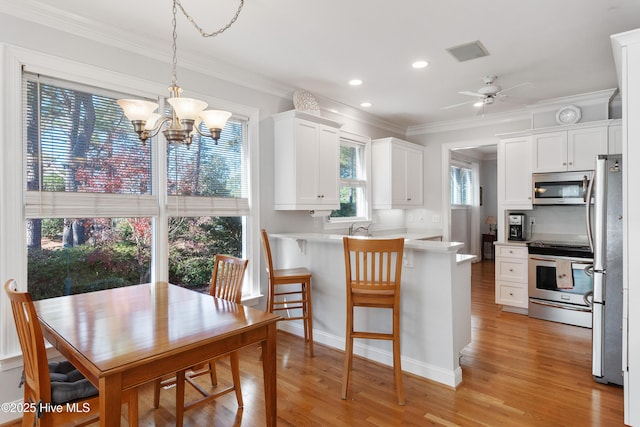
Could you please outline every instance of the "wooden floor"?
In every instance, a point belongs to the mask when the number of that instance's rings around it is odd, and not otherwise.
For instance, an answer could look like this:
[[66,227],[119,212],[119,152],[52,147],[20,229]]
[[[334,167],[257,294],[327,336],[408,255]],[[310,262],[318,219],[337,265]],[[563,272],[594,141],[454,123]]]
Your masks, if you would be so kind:
[[[474,426],[623,426],[623,388],[595,383],[590,374],[591,330],[573,326],[539,320],[501,311],[501,307],[494,304],[494,266],[492,260],[472,265],[472,344],[464,350],[462,359],[463,383],[456,389],[405,374],[404,381],[406,404],[403,408],[395,403],[392,368],[355,358],[349,400],[340,400],[343,352],[317,344],[314,358],[310,358],[301,338],[278,332],[278,425],[283,426],[407,426],[411,425]],[[247,348],[241,355],[242,388],[245,408],[239,411],[233,394],[225,395],[215,402],[186,413],[184,426],[264,426],[264,407],[261,365],[258,348]],[[162,390],[160,409],[152,409],[152,387],[144,386],[140,396],[140,426],[168,426],[174,424],[174,389]],[[218,364],[221,386],[229,377],[227,364]]]

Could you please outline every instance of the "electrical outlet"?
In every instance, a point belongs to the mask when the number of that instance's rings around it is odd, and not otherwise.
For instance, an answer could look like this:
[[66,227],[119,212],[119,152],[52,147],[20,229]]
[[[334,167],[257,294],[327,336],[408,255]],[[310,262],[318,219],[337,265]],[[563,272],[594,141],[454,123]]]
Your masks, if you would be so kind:
[[534,226],[536,224],[536,220],[535,217],[530,217],[530,225]]

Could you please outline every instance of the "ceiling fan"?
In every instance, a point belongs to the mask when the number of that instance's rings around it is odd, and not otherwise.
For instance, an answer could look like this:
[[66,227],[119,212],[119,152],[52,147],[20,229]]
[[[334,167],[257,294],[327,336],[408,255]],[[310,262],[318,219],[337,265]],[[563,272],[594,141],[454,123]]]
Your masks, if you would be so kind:
[[498,77],[494,75],[488,75],[483,78],[484,86],[480,88],[475,92],[469,91],[462,91],[457,93],[464,95],[479,98],[474,100],[442,107],[441,109],[449,109],[468,104],[472,104],[476,107],[483,107],[482,111],[484,111],[484,106],[493,104],[497,100],[503,101],[509,96],[505,92],[510,91],[516,88],[531,84],[528,82],[518,84],[505,89],[495,83]]

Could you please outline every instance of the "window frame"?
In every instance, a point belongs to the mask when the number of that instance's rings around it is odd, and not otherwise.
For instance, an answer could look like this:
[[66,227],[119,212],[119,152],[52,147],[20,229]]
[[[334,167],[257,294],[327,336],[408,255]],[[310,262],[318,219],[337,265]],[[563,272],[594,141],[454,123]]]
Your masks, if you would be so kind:
[[[124,205],[132,203],[122,203],[125,195],[111,194],[49,194],[45,192],[28,195],[26,189],[26,146],[23,142],[23,111],[22,86],[23,70],[81,84],[150,99],[163,100],[166,95],[166,85],[74,61],[23,48],[0,44],[1,63],[3,79],[1,85],[0,117],[3,117],[2,140],[0,148],[3,173],[0,177],[0,230],[5,236],[0,242],[0,277],[16,279],[20,290],[27,290],[27,246],[25,229],[26,219],[37,216],[46,217],[45,213],[34,207],[34,196],[38,198],[38,203],[55,204],[61,200],[68,200],[76,218],[79,214],[78,208],[84,209],[80,198],[95,197],[102,201],[99,213],[104,216],[122,217],[127,215],[152,217],[154,232],[152,255],[151,281],[168,281],[168,267],[166,262],[155,260],[168,260],[168,224],[163,226],[170,213],[166,185],[166,142],[162,136],[153,139],[151,156],[155,171],[152,178],[152,195],[135,196],[141,203],[133,208]],[[246,106],[193,92],[193,96],[204,100],[217,108],[232,111],[237,116],[247,118],[247,176],[249,187],[248,205],[250,214],[242,213],[246,219],[246,253],[251,262],[247,272],[247,279],[251,285],[251,293],[242,299],[244,303],[255,304],[260,296],[260,265],[259,222],[260,212],[258,172],[259,159],[258,138],[259,108]],[[20,354],[8,300],[4,292],[0,292],[0,370],[4,360]],[[180,210],[180,215],[189,216],[188,210]],[[99,216],[97,210],[91,210],[90,216]],[[226,206],[225,211],[232,211],[231,206]],[[217,214],[207,212],[211,217]]]
[[[370,222],[372,219],[372,210],[371,169],[371,138],[350,132],[341,130],[339,137],[339,147],[345,145],[352,146],[356,145],[364,147],[364,179],[348,179],[339,178],[339,189],[343,187],[350,187],[355,185],[364,187],[364,208],[365,216],[361,217],[333,217],[327,216],[324,225],[324,230],[333,230],[343,228],[347,224],[358,222]],[[338,162],[340,161],[338,156]]]
[[476,205],[476,199],[479,197],[476,193],[476,171],[473,164],[458,160],[452,159],[449,169],[449,178],[451,181],[451,172],[453,168],[465,169],[470,171],[470,175],[472,180],[470,184],[471,188],[471,203],[467,203],[457,204],[452,202],[452,198],[454,190],[453,183],[451,183],[450,187],[450,191],[449,198],[452,209],[468,209]]

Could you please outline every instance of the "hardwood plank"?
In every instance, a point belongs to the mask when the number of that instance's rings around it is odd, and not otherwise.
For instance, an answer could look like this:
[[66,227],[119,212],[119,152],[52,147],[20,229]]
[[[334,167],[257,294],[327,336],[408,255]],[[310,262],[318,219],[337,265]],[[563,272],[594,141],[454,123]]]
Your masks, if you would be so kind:
[[[345,401],[340,398],[342,374],[343,352],[317,344],[314,350],[315,357],[311,358],[302,338],[277,332],[278,426],[349,426],[356,425],[389,426],[405,425],[490,426],[502,425],[533,426],[583,425],[608,426],[623,425],[623,396],[621,387],[598,384],[591,379],[590,368],[591,330],[527,317],[501,311],[501,306],[494,304],[494,261],[487,260],[472,266],[472,343],[462,353],[463,383],[455,389],[408,374],[403,375],[406,406],[398,406],[396,402],[392,368],[354,357],[350,399]],[[244,409],[238,410],[234,394],[228,394],[209,404],[186,413],[184,426],[259,426],[265,424],[264,388],[259,346],[251,346],[240,351],[240,364]],[[140,425],[174,426],[175,389],[162,390],[160,408],[153,410],[153,384],[145,384],[140,391]],[[232,384],[228,362],[225,357],[218,365],[220,387]],[[186,400],[197,398],[197,394],[187,386]],[[200,384],[207,386],[205,377]]]

